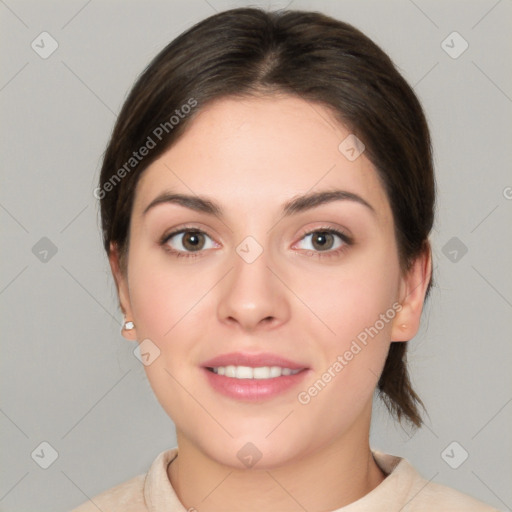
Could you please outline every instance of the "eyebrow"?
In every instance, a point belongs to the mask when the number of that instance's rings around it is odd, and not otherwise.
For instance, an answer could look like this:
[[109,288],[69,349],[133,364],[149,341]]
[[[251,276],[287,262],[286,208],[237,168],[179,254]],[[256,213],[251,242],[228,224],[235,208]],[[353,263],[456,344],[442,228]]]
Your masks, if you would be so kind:
[[[364,199],[355,193],[342,190],[327,190],[325,191],[315,192],[295,197],[290,200],[283,205],[282,212],[283,217],[287,217],[319,206],[337,201],[351,201],[362,205],[369,209],[373,214],[376,214],[375,208]],[[219,218],[223,218],[223,212],[221,207],[217,203],[206,197],[195,195],[190,195],[165,191],[152,200],[150,204],[144,209],[142,215],[144,215],[153,208],[159,205],[168,203],[177,204],[195,211],[215,216]]]

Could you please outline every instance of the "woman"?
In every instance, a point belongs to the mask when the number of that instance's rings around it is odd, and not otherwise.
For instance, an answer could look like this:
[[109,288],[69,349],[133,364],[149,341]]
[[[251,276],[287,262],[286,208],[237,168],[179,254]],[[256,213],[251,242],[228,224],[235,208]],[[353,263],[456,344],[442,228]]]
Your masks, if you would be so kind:
[[469,496],[423,479],[405,459],[370,449],[369,440],[373,395],[376,389],[396,419],[421,427],[420,400],[410,385],[406,364],[406,344],[418,331],[423,305],[430,289],[432,264],[429,236],[434,216],[435,186],[428,128],[420,103],[385,53],[354,27],[317,13],[290,11],[272,13],[246,8],[223,12],[206,19],[175,39],[154,59],[136,83],[122,109],[106,152],[96,196],[100,199],[104,242],[125,320],[123,336],[139,343],[141,359],[154,393],[176,426],[178,447],[159,454],[149,471],[97,496],[74,511],[281,511],[446,510],[485,511],[494,509]]

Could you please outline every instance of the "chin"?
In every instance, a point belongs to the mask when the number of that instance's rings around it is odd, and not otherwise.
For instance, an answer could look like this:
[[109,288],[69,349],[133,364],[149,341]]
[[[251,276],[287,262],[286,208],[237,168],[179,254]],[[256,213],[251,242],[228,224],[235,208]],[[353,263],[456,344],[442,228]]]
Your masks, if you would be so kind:
[[202,444],[204,453],[210,458],[221,464],[237,470],[243,469],[266,470],[274,469],[285,466],[293,462],[293,460],[303,455],[302,451],[298,448],[298,440],[286,436],[286,440],[281,436],[277,436],[273,439],[267,438],[260,432],[252,436],[247,434],[242,437],[236,438],[230,438],[212,445],[211,440],[205,440]]

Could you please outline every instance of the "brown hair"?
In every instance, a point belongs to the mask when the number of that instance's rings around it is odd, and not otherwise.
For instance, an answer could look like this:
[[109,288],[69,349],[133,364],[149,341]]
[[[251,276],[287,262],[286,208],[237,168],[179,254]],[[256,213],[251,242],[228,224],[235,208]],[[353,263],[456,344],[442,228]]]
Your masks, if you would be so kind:
[[[135,83],[120,112],[105,154],[98,187],[94,195],[100,199],[104,249],[110,255],[110,244],[114,243],[119,253],[121,271],[126,273],[131,212],[137,183],[144,170],[176,141],[200,109],[209,102],[222,97],[285,93],[324,105],[365,144],[365,153],[375,167],[387,194],[393,214],[401,268],[405,273],[416,257],[430,249],[428,238],[434,219],[435,186],[430,136],[423,110],[413,91],[384,52],[364,34],[350,25],[316,12],[284,11],[269,12],[253,8],[240,8],[221,12],[200,22],[176,38],[155,57]],[[406,357],[407,343],[396,342],[391,345],[378,386],[379,394],[389,410],[400,422],[404,418],[418,428],[423,421],[416,404],[424,405],[412,388],[408,373]],[[144,146],[151,147],[144,158],[134,160],[133,152]],[[428,283],[427,296],[433,283]]]

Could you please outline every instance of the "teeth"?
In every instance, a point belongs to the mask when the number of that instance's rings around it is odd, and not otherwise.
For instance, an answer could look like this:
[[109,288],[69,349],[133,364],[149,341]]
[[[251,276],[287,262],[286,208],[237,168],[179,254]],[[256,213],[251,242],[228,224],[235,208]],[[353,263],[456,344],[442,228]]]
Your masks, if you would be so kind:
[[293,370],[289,368],[284,368],[277,366],[267,367],[258,367],[254,368],[245,366],[238,366],[228,365],[230,366],[212,368],[213,372],[222,375],[233,378],[242,379],[258,379],[260,380],[274,378],[282,376],[286,376],[293,375],[302,370],[299,369]]
[[253,378],[253,373],[254,373],[252,368],[243,366],[237,366],[236,369],[235,373],[235,377],[238,379],[249,379]]

